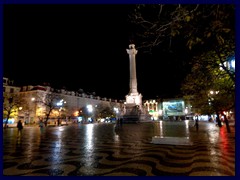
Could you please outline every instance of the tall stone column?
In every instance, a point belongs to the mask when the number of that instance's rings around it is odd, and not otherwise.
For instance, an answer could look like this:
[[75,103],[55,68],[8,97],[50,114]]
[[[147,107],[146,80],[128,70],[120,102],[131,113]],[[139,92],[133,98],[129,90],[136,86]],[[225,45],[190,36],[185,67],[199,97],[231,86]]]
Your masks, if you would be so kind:
[[129,54],[130,72],[130,80],[129,84],[130,86],[130,90],[127,96],[126,97],[126,104],[133,106],[138,105],[141,110],[142,104],[142,95],[138,93],[137,88],[137,84],[136,67],[136,57],[137,51],[134,44],[130,44],[129,47],[129,49],[127,49],[127,53]]
[[137,49],[136,51],[135,46],[134,44],[130,44],[129,47],[129,49],[127,49],[127,53],[129,54],[130,70],[130,90],[129,94],[138,94],[137,88],[137,84],[136,69],[136,62],[135,57],[137,53]]
[[[127,96],[126,94],[126,101],[124,104],[124,111],[125,109],[123,116],[124,122],[134,122],[145,121],[146,119],[146,114],[143,112],[145,112],[142,106],[142,96],[139,92],[138,94],[137,85],[136,66],[136,55],[138,51],[135,49],[135,45],[134,44],[130,44],[129,47],[129,49],[127,49],[127,53],[129,54],[130,70],[130,83],[129,81],[130,89],[130,90]],[[149,120],[151,119],[149,118],[148,118]]]

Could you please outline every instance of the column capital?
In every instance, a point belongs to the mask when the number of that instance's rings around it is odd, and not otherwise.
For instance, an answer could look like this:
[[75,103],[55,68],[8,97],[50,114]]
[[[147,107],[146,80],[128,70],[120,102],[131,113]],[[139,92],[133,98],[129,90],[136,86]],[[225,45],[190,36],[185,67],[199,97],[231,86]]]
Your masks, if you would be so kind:
[[131,55],[136,55],[138,51],[135,49],[135,45],[134,44],[130,44],[129,47],[129,49],[126,49],[128,54]]

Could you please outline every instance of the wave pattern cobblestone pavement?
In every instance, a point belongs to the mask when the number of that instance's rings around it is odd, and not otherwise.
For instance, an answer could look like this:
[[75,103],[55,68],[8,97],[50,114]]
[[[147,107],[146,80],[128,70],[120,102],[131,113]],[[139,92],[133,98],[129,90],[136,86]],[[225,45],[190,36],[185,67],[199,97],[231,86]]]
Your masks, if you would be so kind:
[[[231,132],[228,134],[225,126],[218,128],[214,123],[208,122],[200,122],[198,132],[193,126],[193,121],[169,122],[162,122],[157,122],[134,124],[125,124],[121,127],[116,128],[116,124],[73,124],[68,126],[52,127],[48,127],[41,130],[39,127],[25,127],[21,137],[17,137],[17,129],[13,128],[3,129],[3,175],[6,176],[235,176],[235,127],[231,127]],[[189,137],[193,145],[152,144],[151,141],[153,136],[166,137]]]

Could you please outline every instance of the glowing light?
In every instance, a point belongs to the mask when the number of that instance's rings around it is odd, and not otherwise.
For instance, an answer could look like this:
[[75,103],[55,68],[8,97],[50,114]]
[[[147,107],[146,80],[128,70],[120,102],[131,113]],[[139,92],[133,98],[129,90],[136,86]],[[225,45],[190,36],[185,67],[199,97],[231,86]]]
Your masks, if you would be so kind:
[[184,123],[185,121],[185,125],[188,130],[189,126],[189,120],[185,120]]
[[235,68],[235,59],[231,61],[231,64],[232,68],[236,69]]
[[[8,124],[14,124],[15,120],[14,118],[10,118],[12,119],[8,119]],[[3,119],[3,123],[7,122],[6,121],[6,119]]]
[[57,103],[57,106],[62,106],[62,103],[58,102],[60,103]]
[[86,147],[87,153],[90,153],[87,151],[93,151],[93,141],[94,133],[93,128],[94,128],[93,124],[88,124],[86,127],[85,136],[86,138],[84,144],[85,149]]
[[93,110],[93,109],[92,105],[87,105],[88,112],[92,112]]
[[82,117],[77,117],[79,123],[80,122],[83,120]]
[[114,108],[114,110],[116,113],[120,113],[119,112],[118,108]]
[[79,114],[79,112],[77,111],[75,111],[74,116],[78,116]]
[[163,112],[160,108],[159,113],[159,115],[162,115],[162,111]]
[[162,139],[163,135],[163,125],[161,120],[159,126],[160,124],[160,136]]
[[57,106],[62,106],[64,102],[65,103],[67,102],[65,101],[63,99],[61,100],[57,103]]

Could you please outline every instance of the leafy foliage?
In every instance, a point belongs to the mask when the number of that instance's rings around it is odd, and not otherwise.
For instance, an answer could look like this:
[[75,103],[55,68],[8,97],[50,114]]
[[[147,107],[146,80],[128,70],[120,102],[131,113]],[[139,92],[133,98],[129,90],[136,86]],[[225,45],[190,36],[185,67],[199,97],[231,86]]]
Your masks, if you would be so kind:
[[5,128],[7,127],[8,121],[11,118],[16,118],[18,114],[18,112],[20,105],[20,99],[16,96],[18,95],[7,93],[3,93],[4,102],[3,103],[3,118],[6,119],[4,127]]
[[[161,49],[161,45],[169,46],[169,49],[176,44],[172,42],[181,40],[182,45],[186,45],[192,54],[191,67],[191,72],[186,77],[182,87],[182,91],[186,97],[191,99],[196,112],[206,114],[229,109],[234,107],[235,74],[235,70],[231,69],[227,66],[229,58],[230,57],[235,55],[235,10],[233,4],[185,4],[165,5],[161,4],[147,5],[136,5],[135,11],[130,16],[130,21],[138,27],[137,36],[139,39],[140,47],[152,51],[153,48]],[[212,95],[208,94],[211,90],[214,92],[219,92]]]
[[234,9],[234,5],[228,4],[200,4],[189,4],[191,5],[183,4],[168,5],[161,4],[147,5],[141,4],[136,6],[134,11],[129,17],[130,21],[137,26],[137,30],[136,34],[141,44],[140,48],[146,48],[151,49],[154,47],[158,46],[162,43],[168,42],[170,47],[174,38],[179,36],[184,37],[186,45],[191,49],[198,44],[207,46],[213,48],[217,45],[222,45],[226,39],[230,36],[234,36],[234,22],[235,16]]
[[97,119],[100,119],[110,117],[108,118],[112,117],[115,117],[116,115],[112,107],[106,106],[102,105],[104,104],[99,104],[96,109],[95,111],[95,115]]
[[[234,107],[235,89],[235,84],[234,79],[232,79],[230,75],[225,70],[220,68],[221,67],[220,60],[221,57],[218,58],[215,51],[211,51],[201,55],[195,58],[193,64],[192,71],[186,78],[182,86],[183,93],[187,96],[193,96],[192,103],[193,107],[197,109],[196,112],[201,113],[209,114],[221,111],[228,110]],[[213,94],[210,93],[212,90]]]

